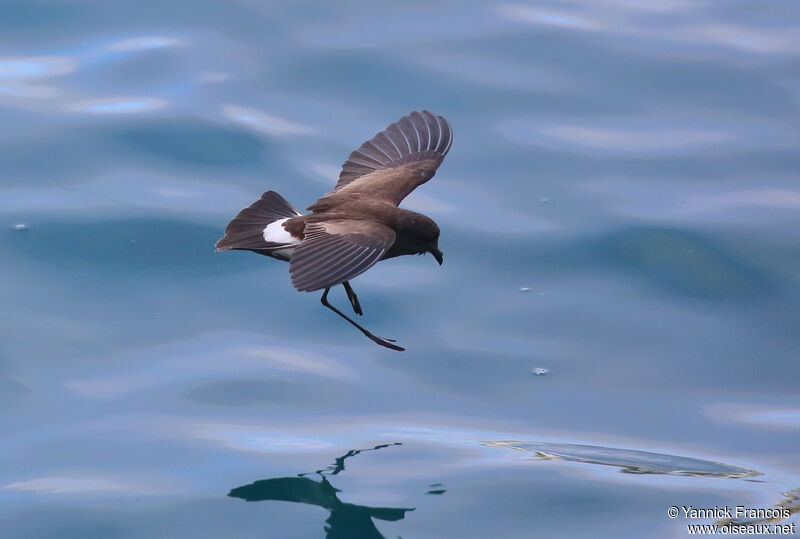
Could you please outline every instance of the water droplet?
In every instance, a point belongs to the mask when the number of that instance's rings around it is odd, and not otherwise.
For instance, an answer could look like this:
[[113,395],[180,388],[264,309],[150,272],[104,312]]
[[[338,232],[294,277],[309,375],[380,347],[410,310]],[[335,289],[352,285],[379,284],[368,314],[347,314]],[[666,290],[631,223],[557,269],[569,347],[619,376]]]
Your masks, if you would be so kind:
[[530,288],[528,287],[521,287],[520,290],[522,292],[529,292],[530,290]]
[[533,368],[529,371],[533,374],[538,376],[542,376],[550,372],[549,369],[545,368]]
[[21,224],[15,224],[13,227],[14,230],[19,231],[24,231],[29,229],[28,225],[20,223]]

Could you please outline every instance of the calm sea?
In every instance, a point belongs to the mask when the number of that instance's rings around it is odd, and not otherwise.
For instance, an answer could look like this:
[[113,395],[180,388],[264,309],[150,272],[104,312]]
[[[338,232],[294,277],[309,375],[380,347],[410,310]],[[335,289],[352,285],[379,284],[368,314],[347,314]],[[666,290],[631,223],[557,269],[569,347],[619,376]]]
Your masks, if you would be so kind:
[[[105,1],[5,0],[0,3],[0,488],[0,536],[12,538],[370,538],[684,537],[687,525],[715,521],[668,516],[670,506],[795,507],[800,493],[800,314],[800,3],[789,1],[626,0],[539,2]],[[400,116],[422,107],[444,116],[454,125],[455,145],[435,178],[407,199],[406,207],[424,212],[441,224],[442,268],[429,256],[386,261],[352,282],[363,304],[365,326],[406,346],[404,354],[378,348],[318,303],[318,295],[294,292],[284,264],[246,252],[213,253],[229,218],[271,188],[302,209],[332,187],[347,153]],[[347,308],[343,290],[335,290],[332,301]]]

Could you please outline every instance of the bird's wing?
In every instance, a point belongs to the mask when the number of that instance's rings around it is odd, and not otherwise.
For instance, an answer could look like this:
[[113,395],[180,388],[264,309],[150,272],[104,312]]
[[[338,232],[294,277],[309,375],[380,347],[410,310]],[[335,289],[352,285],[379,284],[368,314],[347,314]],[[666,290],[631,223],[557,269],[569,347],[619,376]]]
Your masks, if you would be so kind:
[[451,147],[453,139],[451,126],[444,118],[425,110],[413,112],[390,125],[350,154],[349,158],[343,165],[339,180],[334,189],[309,209],[329,198],[336,198],[339,193],[357,193],[382,199],[398,204],[418,186],[431,179]]
[[292,254],[289,269],[293,286],[300,291],[312,291],[331,287],[353,278],[362,273],[379,261],[395,241],[395,233],[391,228],[376,222],[357,220],[340,219],[306,224],[304,232],[304,239]]

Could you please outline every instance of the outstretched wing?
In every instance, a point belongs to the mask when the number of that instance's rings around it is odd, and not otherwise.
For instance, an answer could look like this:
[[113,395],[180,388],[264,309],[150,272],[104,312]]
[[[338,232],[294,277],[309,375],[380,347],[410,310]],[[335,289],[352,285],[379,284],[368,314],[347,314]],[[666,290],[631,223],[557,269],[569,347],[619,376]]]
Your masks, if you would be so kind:
[[307,224],[304,231],[304,239],[292,254],[289,269],[293,286],[300,291],[312,291],[331,287],[358,276],[380,260],[394,242],[396,233],[390,228],[377,222],[342,219]]
[[447,121],[442,117],[425,110],[420,112],[415,111],[389,126],[350,154],[349,158],[343,165],[338,182],[334,189],[339,189],[359,178],[379,170],[394,168],[410,162],[430,160],[434,162],[431,173],[435,171],[451,147],[452,141],[452,131]]
[[399,204],[414,188],[431,179],[451,147],[453,139],[451,126],[444,118],[425,110],[413,112],[392,124],[350,154],[349,158],[343,165],[339,180],[334,189],[308,209],[323,209],[325,199],[336,198],[338,194],[356,192]]

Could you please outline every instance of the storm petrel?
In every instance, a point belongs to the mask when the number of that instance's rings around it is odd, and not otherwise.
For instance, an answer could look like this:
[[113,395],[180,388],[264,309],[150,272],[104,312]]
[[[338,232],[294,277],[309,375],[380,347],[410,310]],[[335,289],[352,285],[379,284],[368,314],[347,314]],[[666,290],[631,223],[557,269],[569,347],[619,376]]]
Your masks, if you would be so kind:
[[299,291],[311,292],[324,289],[321,303],[349,322],[377,344],[398,351],[405,350],[390,339],[375,336],[328,302],[331,287],[342,284],[356,315],[363,315],[357,296],[349,282],[379,261],[403,255],[431,253],[441,266],[444,257],[438,246],[440,231],[436,223],[427,216],[397,207],[416,187],[431,179],[452,145],[452,129],[444,118],[424,110],[413,112],[394,123],[352,152],[344,164],[334,189],[307,208],[313,213],[303,214],[295,209],[277,192],[267,191],[254,203],[240,212],[227,226],[224,237],[216,243],[217,251],[246,250],[288,262],[292,284]]

